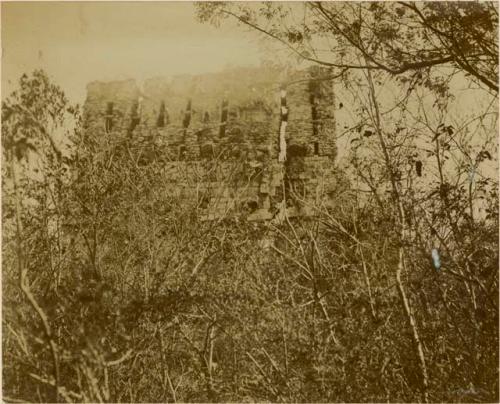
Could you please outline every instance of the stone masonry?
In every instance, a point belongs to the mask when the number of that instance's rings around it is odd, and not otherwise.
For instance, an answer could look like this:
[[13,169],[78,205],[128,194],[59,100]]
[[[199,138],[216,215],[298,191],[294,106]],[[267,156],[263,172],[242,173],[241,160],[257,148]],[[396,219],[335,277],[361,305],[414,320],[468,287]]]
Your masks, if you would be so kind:
[[[142,91],[133,80],[110,82],[92,82],[87,87],[87,97],[84,109],[84,132],[101,144],[112,142],[127,142],[139,150],[137,164],[146,165],[152,162],[160,163],[163,177],[169,183],[168,192],[188,198],[197,198],[204,219],[210,220],[241,213],[249,220],[269,220],[282,216],[313,215],[316,207],[328,200],[328,194],[334,185],[335,132],[333,88],[326,69],[316,68],[286,74],[277,69],[251,68],[238,68],[217,73],[194,76],[182,75],[172,79],[156,78],[146,80]],[[281,128],[284,120],[285,147],[286,161],[279,161]]]

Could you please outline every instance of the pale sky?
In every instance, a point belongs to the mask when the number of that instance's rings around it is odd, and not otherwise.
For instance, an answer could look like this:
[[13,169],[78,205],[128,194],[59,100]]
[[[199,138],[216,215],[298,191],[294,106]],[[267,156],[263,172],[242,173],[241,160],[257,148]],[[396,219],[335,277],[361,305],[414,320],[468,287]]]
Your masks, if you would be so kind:
[[[196,21],[194,2],[2,2],[1,3],[2,65],[2,98],[16,88],[19,76],[42,67],[56,83],[61,86],[71,101],[83,103],[86,95],[86,85],[93,80],[107,81],[134,78],[140,84],[147,78],[180,74],[193,74],[219,71],[228,66],[244,66],[259,65],[263,59],[285,62],[286,57],[276,52],[264,52],[259,34],[237,26],[228,19],[218,28]],[[466,88],[462,89],[459,81],[448,119],[465,120],[489,108],[497,109],[498,102],[491,104],[491,97],[482,92]],[[336,111],[338,134],[357,120],[356,112],[345,109]],[[341,88],[337,86],[336,95],[339,100],[343,97]],[[339,139],[339,149],[343,148],[342,143],[343,139]]]
[[2,64],[2,96],[8,95],[14,88],[20,76],[25,72],[29,73],[38,68],[43,68],[55,82],[61,86],[72,101],[84,102],[86,83],[95,80],[107,81],[111,80],[133,78],[140,84],[145,79],[156,76],[167,76],[186,73],[191,74],[218,71],[229,65],[238,66],[259,65],[264,52],[259,47],[258,36],[226,22],[219,28],[197,22],[194,11],[194,4],[189,2],[1,2]]

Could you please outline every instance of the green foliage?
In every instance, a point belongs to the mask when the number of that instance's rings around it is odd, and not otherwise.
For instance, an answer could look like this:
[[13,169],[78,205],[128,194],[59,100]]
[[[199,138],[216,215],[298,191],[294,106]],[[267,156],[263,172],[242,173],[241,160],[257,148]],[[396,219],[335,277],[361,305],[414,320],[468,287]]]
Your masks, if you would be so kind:
[[12,151],[17,160],[26,159],[28,151],[38,152],[46,157],[52,155],[40,149],[50,147],[57,157],[61,159],[61,152],[51,134],[64,123],[68,124],[70,118],[75,119],[78,115],[78,108],[71,106],[60,88],[50,82],[46,74],[40,70],[35,70],[31,78],[24,74],[19,81],[19,89],[13,92],[2,104],[2,121],[3,125],[2,142],[4,154]]
[[[61,162],[47,157],[42,180],[23,175],[17,180],[23,201],[20,211],[4,186],[3,213],[3,397],[42,402],[52,400],[55,378],[42,319],[19,291],[16,266],[22,255],[32,294],[47,317],[57,349],[59,400],[87,402],[224,402],[235,401],[312,402],[408,402],[421,400],[422,384],[412,336],[394,277],[401,245],[405,245],[404,282],[424,347],[429,377],[428,395],[431,401],[498,401],[498,187],[494,181],[476,181],[489,213],[484,218],[472,217],[468,208],[479,199],[469,192],[465,166],[486,164],[488,139],[467,149],[466,128],[450,123],[444,108],[438,122],[424,128],[421,121],[404,118],[405,102],[381,124],[393,171],[389,172],[376,139],[379,129],[368,114],[369,104],[361,108],[353,135],[362,138],[349,156],[351,167],[340,174],[328,207],[316,205],[317,217],[290,219],[281,224],[251,223],[236,216],[213,221],[200,220],[204,196],[185,198],[173,187],[163,169],[165,163],[153,152],[147,164],[138,164],[144,151],[131,139],[86,138],[78,129],[73,135],[73,156]],[[396,171],[410,234],[402,241],[392,192],[386,192]],[[415,152],[430,151],[423,170],[438,179],[420,187],[411,161]],[[432,234],[440,237],[443,271],[437,274],[430,262]],[[50,93],[56,88],[44,80],[24,79],[26,94]],[[54,118],[40,106],[40,122],[57,121],[67,106],[50,105],[51,97],[45,98]],[[18,214],[23,224],[23,254],[16,248],[14,219]],[[7,122],[7,136],[18,137],[15,126]],[[457,172],[442,169],[452,159]],[[28,109],[30,96],[17,102]],[[29,138],[35,142],[39,133],[34,129]],[[23,131],[30,127],[32,121],[23,121]],[[358,189],[363,181],[370,192]],[[271,4],[258,12],[268,13]],[[3,181],[12,180],[7,171]]]
[[273,3],[204,2],[197,4],[197,15],[200,21],[218,25],[223,19],[232,18],[242,25],[255,30],[282,45],[303,60],[340,69],[342,74],[348,69],[355,70],[367,67],[387,72],[394,76],[418,73],[425,69],[438,68],[442,66],[451,66],[463,72],[472,80],[479,83],[494,92],[498,93],[498,8],[493,2],[421,2],[306,2],[289,4]]

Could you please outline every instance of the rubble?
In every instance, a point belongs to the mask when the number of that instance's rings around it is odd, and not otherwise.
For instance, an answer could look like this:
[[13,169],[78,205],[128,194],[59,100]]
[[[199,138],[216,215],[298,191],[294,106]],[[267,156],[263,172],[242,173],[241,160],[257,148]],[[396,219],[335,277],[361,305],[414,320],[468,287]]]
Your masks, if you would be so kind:
[[[133,80],[106,83],[94,82],[87,85],[87,97],[84,108],[84,129],[87,135],[103,142],[122,139],[138,149],[139,164],[146,165],[154,161],[162,161],[161,182],[168,194],[203,200],[202,217],[211,220],[227,215],[244,214],[248,220],[275,220],[276,212],[293,216],[307,216],[313,214],[312,205],[320,203],[333,185],[335,146],[334,94],[327,69],[314,68],[292,73],[283,81],[281,72],[269,69],[249,68],[195,76],[182,75],[169,80],[158,78],[147,80],[142,92]],[[257,205],[252,212],[246,212],[250,200]],[[289,203],[285,199],[296,199]]]

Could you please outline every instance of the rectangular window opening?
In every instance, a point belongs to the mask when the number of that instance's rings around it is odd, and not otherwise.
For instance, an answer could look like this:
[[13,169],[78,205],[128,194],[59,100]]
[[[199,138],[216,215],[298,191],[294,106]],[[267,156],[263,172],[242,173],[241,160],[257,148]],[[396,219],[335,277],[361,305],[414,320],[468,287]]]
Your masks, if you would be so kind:
[[114,106],[113,102],[108,102],[107,104],[105,118],[105,129],[106,133],[110,133],[113,127],[113,110]]
[[161,128],[165,127],[165,126],[168,122],[167,123],[168,118],[164,101],[162,101],[160,105],[159,115],[158,116],[157,123],[157,127]]
[[186,109],[184,116],[183,125],[184,129],[186,129],[189,127],[191,120],[192,108],[192,104],[191,100],[188,100],[187,106]]
[[219,134],[220,136],[224,136],[226,131],[226,127],[228,115],[228,102],[227,100],[223,100],[222,104],[221,119]]
[[131,111],[131,120],[129,130],[129,134],[131,134],[136,127],[140,122],[139,106],[139,102],[137,101],[132,104]]

